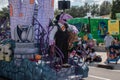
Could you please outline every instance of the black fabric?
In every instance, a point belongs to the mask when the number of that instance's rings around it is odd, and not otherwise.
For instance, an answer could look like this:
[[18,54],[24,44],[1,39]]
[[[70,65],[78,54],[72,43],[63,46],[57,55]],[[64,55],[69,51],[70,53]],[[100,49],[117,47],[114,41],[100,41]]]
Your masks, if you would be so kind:
[[22,31],[17,25],[17,33],[21,41],[21,37]]
[[[67,63],[68,61],[68,43],[69,35],[67,29],[66,31],[62,31],[58,25],[58,30],[55,35],[55,39],[56,45],[62,52],[64,54],[63,63]],[[58,56],[58,55],[57,54],[57,56]]]
[[96,62],[101,62],[102,60],[101,56],[95,56],[97,57],[93,60]]
[[60,14],[56,16],[56,20],[58,21],[59,19],[61,14]]
[[96,56],[95,60],[94,58],[93,61],[92,60],[92,58],[90,57],[85,60],[85,62],[100,62],[102,61],[102,58],[100,56]]

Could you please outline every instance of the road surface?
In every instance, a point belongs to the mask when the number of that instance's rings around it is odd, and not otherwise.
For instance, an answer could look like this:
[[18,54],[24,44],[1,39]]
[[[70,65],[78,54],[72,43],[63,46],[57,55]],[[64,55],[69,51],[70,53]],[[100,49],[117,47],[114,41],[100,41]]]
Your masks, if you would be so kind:
[[90,71],[89,69],[89,77],[84,80],[120,80],[120,70],[113,70],[101,68],[93,67],[89,67]]

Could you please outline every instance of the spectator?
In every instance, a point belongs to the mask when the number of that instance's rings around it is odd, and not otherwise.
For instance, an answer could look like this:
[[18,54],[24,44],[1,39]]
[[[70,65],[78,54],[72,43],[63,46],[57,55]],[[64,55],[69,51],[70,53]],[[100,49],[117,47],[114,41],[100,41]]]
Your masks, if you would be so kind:
[[115,49],[119,49],[119,39],[116,37],[115,36],[113,43],[113,45]]
[[86,62],[91,62],[89,63],[94,62],[101,62],[102,60],[101,56],[97,55],[94,48],[92,48],[91,50],[90,48],[90,53],[88,55],[85,61]]
[[86,46],[88,39],[88,35],[86,33],[83,37],[83,40],[82,43],[85,50],[86,48],[87,44]]
[[87,57],[85,61],[87,62],[91,62],[95,61],[96,57],[96,53],[94,49],[92,49],[94,48],[90,49],[90,52]]
[[114,59],[116,56],[115,49],[114,48],[110,48],[109,55],[109,59]]
[[89,39],[91,40],[88,40],[87,45],[88,47],[93,48],[94,48],[95,44],[93,39]]
[[114,39],[109,33],[110,32],[107,32],[105,37],[104,40],[105,47],[107,54],[107,59],[109,56],[109,48],[111,45]]
[[93,39],[93,37],[91,33],[89,31],[88,34],[88,39],[91,40]]

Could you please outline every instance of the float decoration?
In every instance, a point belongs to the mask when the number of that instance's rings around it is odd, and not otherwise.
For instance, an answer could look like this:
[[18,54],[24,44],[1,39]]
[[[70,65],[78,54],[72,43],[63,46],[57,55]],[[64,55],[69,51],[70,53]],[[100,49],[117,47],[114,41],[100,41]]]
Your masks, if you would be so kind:
[[[10,50],[9,51],[9,46],[8,44],[4,45],[5,50],[4,52],[3,47],[1,47],[0,54],[3,57],[0,57],[1,61],[0,62],[0,76],[6,77],[13,80],[57,80],[57,78],[61,80],[67,79],[69,75],[73,75],[76,68],[75,67],[71,67],[67,69],[61,67],[61,69],[57,71],[55,67],[57,58],[58,60],[58,65],[60,61],[61,62],[60,65],[63,63],[67,63],[65,60],[67,61],[68,57],[67,55],[68,47],[70,46],[68,41],[70,41],[69,38],[70,37],[68,32],[75,34],[77,34],[78,29],[77,31],[76,27],[68,24],[66,22],[68,19],[73,18],[68,14],[62,13],[59,18],[57,26],[56,25],[51,28],[50,25],[49,25],[52,19],[54,14],[53,7],[54,0],[36,0],[38,2],[36,4],[34,0],[9,0],[10,8],[10,20],[11,26],[10,24],[11,30],[11,36],[13,40],[15,40],[14,56],[14,58],[10,61],[11,58],[9,56],[12,54]],[[44,55],[46,59],[47,58],[46,53],[48,54],[48,51],[50,45],[50,47],[52,46],[55,53],[57,56],[55,61],[52,55],[52,59],[53,58],[52,62],[49,62],[49,60],[44,60]],[[53,43],[54,44],[48,45],[49,43],[49,41],[53,41]],[[66,39],[60,40],[64,35]],[[32,61],[29,59],[35,59],[38,61]],[[64,44],[64,46],[61,46],[58,44]],[[60,34],[61,37],[58,37],[57,34],[59,35]],[[53,34],[52,38],[49,37]],[[41,55],[40,55],[36,53],[41,53]],[[60,32],[62,33],[62,35],[59,33]],[[3,61],[3,59],[5,60],[7,61]],[[1,58],[4,57],[5,55],[5,58]],[[72,39],[71,43],[73,41]],[[78,72],[77,76],[79,74]],[[57,40],[54,39],[56,38]],[[8,61],[10,62],[5,62]],[[49,66],[52,65],[54,66]]]

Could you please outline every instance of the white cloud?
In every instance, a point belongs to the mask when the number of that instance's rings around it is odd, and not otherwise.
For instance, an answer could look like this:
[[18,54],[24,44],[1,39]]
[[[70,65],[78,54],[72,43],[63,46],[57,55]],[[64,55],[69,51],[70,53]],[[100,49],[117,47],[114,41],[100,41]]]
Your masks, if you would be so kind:
[[8,0],[0,0],[0,11],[3,7],[7,7],[8,5]]
[[[95,3],[100,4],[104,1],[108,1],[112,2],[112,0],[69,0],[74,3],[74,2],[77,3],[77,2],[80,3],[85,3],[86,2],[92,4],[90,3]],[[59,0],[55,0],[57,1]]]

